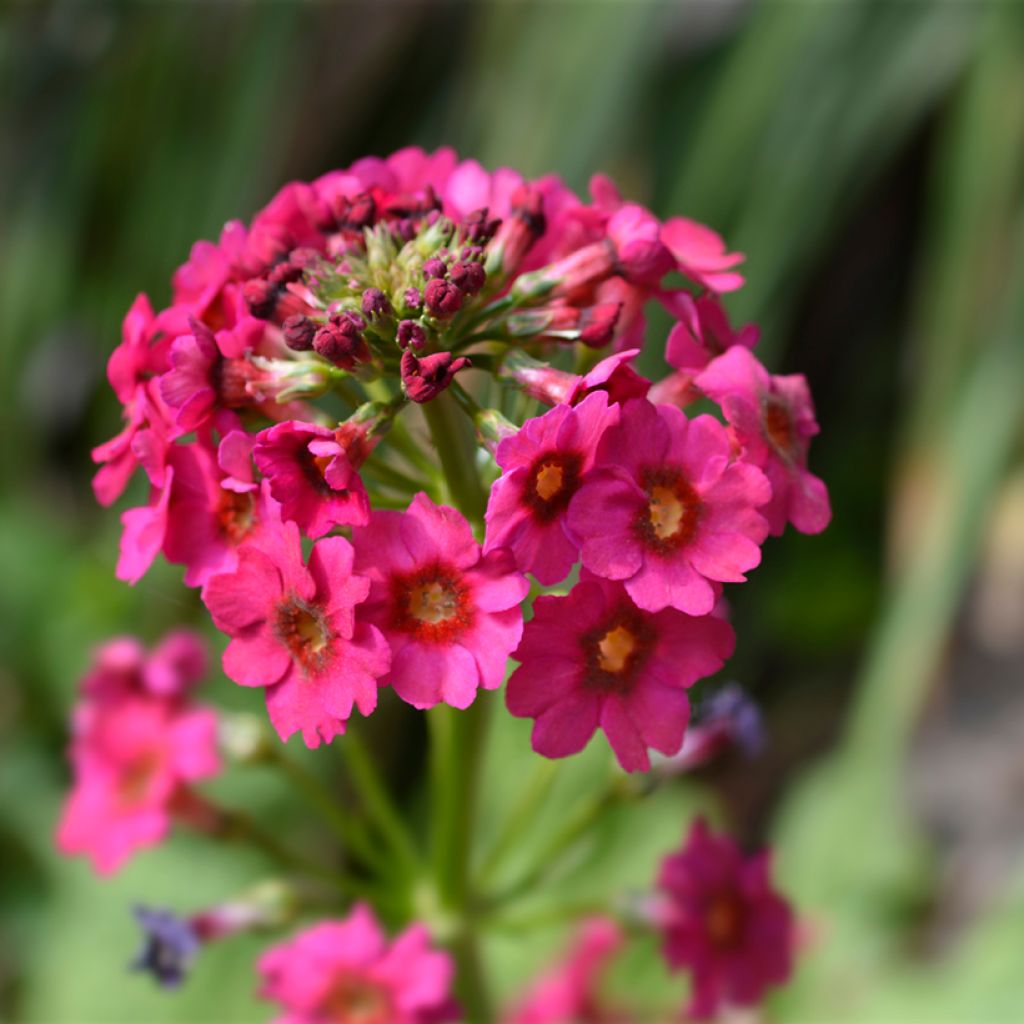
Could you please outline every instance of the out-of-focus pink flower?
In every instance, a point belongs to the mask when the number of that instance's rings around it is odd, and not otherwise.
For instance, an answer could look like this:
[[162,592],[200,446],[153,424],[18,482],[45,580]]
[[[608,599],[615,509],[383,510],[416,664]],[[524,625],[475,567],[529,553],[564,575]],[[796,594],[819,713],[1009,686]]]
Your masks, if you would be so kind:
[[728,253],[723,240],[717,233],[704,225],[686,218],[676,217],[665,222],[661,229],[660,237],[675,259],[679,270],[685,275],[712,292],[721,293],[733,291],[742,286],[744,279],[740,272],[732,270],[746,258],[742,253]]
[[602,728],[621,766],[627,771],[647,771],[650,767],[649,746],[669,756],[678,752],[690,717],[686,689],[699,679],[720,669],[735,647],[732,626],[712,616],[692,617],[669,607],[653,614],[635,606],[622,584],[586,576],[565,597],[543,596],[534,601],[534,616],[525,628],[522,641],[512,656],[522,663],[507,682],[506,701],[512,715],[536,718],[532,736],[533,749],[546,757],[563,757],[581,751],[597,728]]
[[359,903],[346,919],[318,923],[263,954],[257,966],[262,977],[261,997],[280,1003],[284,1011],[275,1024],[325,1024],[328,1020],[356,1024],[443,1024],[461,1019],[450,993],[453,965],[449,955],[432,949],[426,927],[415,923],[389,943],[369,908]]
[[771,484],[771,501],[761,511],[768,521],[771,534],[781,534],[788,520],[800,532],[810,534],[822,532],[831,520],[830,502],[825,484],[807,469],[807,456],[810,440],[819,431],[807,382],[803,375],[772,376],[746,348],[734,347],[715,359],[694,380],[701,391],[720,405],[746,460],[762,469]]
[[595,574],[611,580],[623,580],[631,597],[641,608],[654,611],[670,606],[697,616],[712,611],[721,582],[743,582],[745,572],[760,563],[760,545],[767,534],[767,522],[756,510],[772,497],[767,480],[759,468],[732,460],[731,443],[724,427],[709,415],[690,420],[676,408],[636,399],[621,406],[620,422],[602,435],[593,471],[569,504],[568,526],[581,542],[582,565]]
[[216,775],[220,767],[216,744],[217,721],[213,712],[154,697],[138,696],[115,700],[92,701],[79,708],[70,753],[75,781],[63,810],[57,833],[58,846],[64,854],[86,854],[100,874],[112,874],[137,850],[158,844],[167,834],[176,801],[190,783]]
[[167,634],[152,651],[148,653],[138,638],[127,636],[114,638],[101,646],[95,653],[92,664],[81,684],[82,695],[87,699],[113,701],[146,694],[168,698],[182,697],[205,676],[207,668],[206,646],[201,637],[190,629],[178,629]]
[[670,967],[690,971],[693,980],[692,995],[687,1014],[694,1019],[711,1019],[727,1005],[747,1007],[757,1004],[767,989],[785,982],[792,972],[794,948],[794,920],[789,904],[770,886],[770,856],[766,851],[746,858],[728,836],[712,834],[701,819],[693,824],[684,848],[663,860],[657,884],[665,897],[662,911],[663,951]]
[[666,360],[673,368],[696,371],[704,367],[714,358],[735,345],[751,349],[758,343],[760,331],[756,325],[747,324],[735,332],[731,326],[724,308],[716,295],[708,294],[694,298],[684,290],[663,296],[663,300],[679,321],[670,332],[666,345]]
[[269,480],[272,493],[281,506],[283,518],[296,522],[305,534],[313,538],[321,537],[337,525],[364,525],[369,517],[369,500],[364,486],[343,445],[339,443],[332,430],[315,424],[290,421],[275,426],[261,433],[254,452],[256,463]]
[[360,620],[381,628],[392,648],[391,669],[384,681],[392,684],[400,697],[417,708],[429,708],[441,701],[462,709],[474,702],[478,688],[496,689],[503,680],[507,658],[522,636],[522,613],[519,606],[529,590],[527,580],[516,570],[511,551],[499,548],[483,556],[466,519],[454,509],[436,505],[423,493],[416,495],[406,513],[386,510],[372,512],[368,526],[354,528],[355,568],[373,581],[367,601],[357,609]]
[[577,406],[559,405],[541,416],[528,420],[516,434],[500,442],[495,456],[504,473],[492,486],[486,514],[487,530],[485,553],[504,546],[511,550],[520,570],[532,572],[545,587],[563,580],[578,559],[578,543],[566,526],[566,512],[570,501],[592,467],[599,440],[607,428],[617,422],[617,406],[609,406],[606,394],[599,391]]
[[236,570],[212,577],[203,588],[203,599],[217,627],[232,637],[223,657],[224,672],[239,685],[265,687],[269,718],[283,740],[298,730],[309,748],[342,733],[355,705],[366,716],[376,708],[378,680],[388,670],[388,647],[377,628],[355,621],[354,607],[366,597],[370,581],[352,572],[352,546],[342,537],[325,538],[315,545],[306,566],[303,562],[299,531],[294,523],[285,523],[277,534],[257,544],[244,544],[239,550]]
[[530,987],[526,995],[512,1012],[505,1017],[505,1024],[625,1024],[630,1018],[624,1013],[608,1006],[600,993],[602,979],[611,961],[624,944],[625,938],[619,926],[609,918],[594,918],[582,924],[571,948],[563,961],[540,976]]

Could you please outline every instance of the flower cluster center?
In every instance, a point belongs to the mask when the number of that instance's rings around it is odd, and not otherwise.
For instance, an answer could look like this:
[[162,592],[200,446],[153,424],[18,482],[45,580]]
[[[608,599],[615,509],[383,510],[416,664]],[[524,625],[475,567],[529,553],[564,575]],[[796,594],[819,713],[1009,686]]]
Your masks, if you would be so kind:
[[389,994],[378,985],[359,977],[344,974],[332,987],[322,1006],[323,1020],[343,1024],[389,1024],[394,1018],[394,1009]]

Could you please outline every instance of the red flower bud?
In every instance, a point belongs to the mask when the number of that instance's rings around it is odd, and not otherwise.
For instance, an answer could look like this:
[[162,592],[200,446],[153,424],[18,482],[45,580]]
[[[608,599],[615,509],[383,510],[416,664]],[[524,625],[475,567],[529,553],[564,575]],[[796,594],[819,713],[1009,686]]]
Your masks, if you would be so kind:
[[424,295],[427,310],[435,317],[443,318],[453,315],[462,307],[463,293],[457,286],[449,282],[435,277],[427,283]]
[[401,358],[401,373],[403,389],[410,400],[419,403],[428,402],[446,389],[457,372],[471,363],[467,357],[453,358],[450,352],[435,353],[420,359],[415,356],[411,349],[406,349]]

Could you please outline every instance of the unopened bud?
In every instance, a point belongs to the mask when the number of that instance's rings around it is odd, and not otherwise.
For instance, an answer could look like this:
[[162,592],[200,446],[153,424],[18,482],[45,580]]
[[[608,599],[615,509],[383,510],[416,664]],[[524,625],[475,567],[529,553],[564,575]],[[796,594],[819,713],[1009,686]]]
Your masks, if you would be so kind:
[[300,352],[310,350],[313,345],[313,340],[318,326],[308,317],[300,314],[288,317],[282,326],[284,338],[288,347],[294,351]]
[[422,325],[412,320],[407,319],[400,322],[397,329],[397,342],[402,349],[410,348],[420,349],[426,344],[426,333]]
[[409,399],[418,403],[424,403],[434,398],[448,387],[456,373],[470,364],[469,358],[464,357],[454,358],[450,352],[435,353],[419,359],[410,349],[406,349],[401,358],[401,373],[403,390]]
[[445,318],[453,315],[461,308],[463,300],[463,293],[457,286],[452,283],[435,277],[427,283],[424,295],[425,304],[429,313],[438,318]]

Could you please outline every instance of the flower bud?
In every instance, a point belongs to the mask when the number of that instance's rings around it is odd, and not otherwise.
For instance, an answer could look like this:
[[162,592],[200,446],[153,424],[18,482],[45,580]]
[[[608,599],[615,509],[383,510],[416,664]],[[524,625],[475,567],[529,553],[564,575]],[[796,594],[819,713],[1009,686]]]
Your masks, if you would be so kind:
[[300,314],[288,317],[282,325],[285,342],[290,349],[297,352],[308,351],[312,348],[317,326],[309,317]]
[[426,344],[426,333],[422,325],[415,321],[406,319],[399,322],[397,330],[397,342],[402,349],[410,348],[420,349]]
[[349,371],[356,363],[366,361],[370,354],[362,333],[366,326],[365,320],[358,314],[351,312],[332,315],[328,323],[319,329],[314,337],[313,346],[317,353],[335,365]]
[[443,260],[436,257],[432,257],[425,262],[423,266],[423,275],[425,280],[429,281],[433,279],[444,279],[447,275],[447,267]]
[[460,261],[452,265],[449,275],[451,282],[467,295],[477,294],[483,286],[486,280],[486,273],[481,263]]
[[448,387],[457,372],[470,364],[469,358],[464,357],[454,358],[450,352],[435,353],[419,359],[410,349],[406,349],[401,358],[401,373],[403,390],[409,399],[418,403],[424,403],[434,398]]
[[425,304],[429,313],[438,318],[444,318],[454,315],[461,307],[463,299],[463,293],[455,284],[438,278],[434,278],[428,282],[424,295]]
[[522,262],[527,252],[546,230],[546,220],[543,209],[543,194],[530,185],[521,185],[514,190],[510,198],[511,216],[502,222],[488,246],[488,255],[485,267],[488,275],[496,272],[506,277],[514,273]]
[[362,312],[369,318],[388,316],[392,311],[391,304],[384,292],[377,288],[370,288],[363,292],[361,303]]

